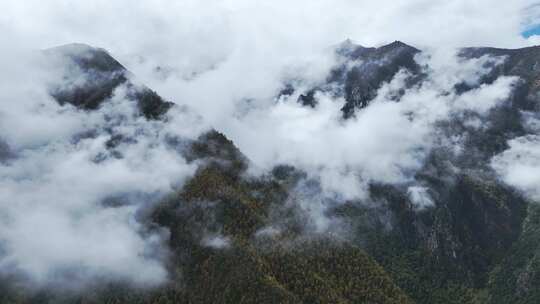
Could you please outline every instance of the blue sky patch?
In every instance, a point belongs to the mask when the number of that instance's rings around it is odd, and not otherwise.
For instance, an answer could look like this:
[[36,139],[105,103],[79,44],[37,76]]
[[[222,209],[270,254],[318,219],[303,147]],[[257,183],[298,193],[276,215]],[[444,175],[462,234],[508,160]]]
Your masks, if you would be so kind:
[[539,35],[540,35],[540,24],[539,24],[535,26],[523,32],[522,31],[522,36],[526,38],[528,38],[532,36]]

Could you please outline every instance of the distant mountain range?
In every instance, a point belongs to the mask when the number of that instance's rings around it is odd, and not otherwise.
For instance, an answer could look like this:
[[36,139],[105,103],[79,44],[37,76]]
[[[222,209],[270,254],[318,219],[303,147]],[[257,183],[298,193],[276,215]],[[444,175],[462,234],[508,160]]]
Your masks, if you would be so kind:
[[[178,193],[172,193],[155,206],[143,223],[151,227],[165,227],[170,231],[168,245],[172,254],[168,266],[172,280],[166,285],[153,289],[136,289],[122,283],[99,285],[80,294],[63,293],[52,290],[25,290],[6,277],[0,283],[0,303],[414,303],[490,303],[540,303],[540,205],[512,187],[503,183],[491,167],[493,157],[509,149],[508,141],[533,134],[523,123],[523,113],[540,114],[540,46],[519,49],[465,48],[459,51],[461,59],[477,59],[487,55],[505,59],[501,64],[484,67],[490,70],[477,81],[458,83],[452,92],[459,95],[493,83],[501,76],[520,77],[510,97],[477,118],[484,127],[480,129],[466,123],[458,115],[439,127],[446,137],[465,137],[461,153],[455,155],[442,147],[433,149],[415,178],[429,196],[432,205],[420,210],[414,206],[408,186],[372,182],[368,188],[371,201],[381,203],[375,206],[348,201],[329,210],[329,216],[347,222],[354,234],[345,239],[330,233],[306,235],[296,208],[286,203],[297,186],[306,182],[306,174],[294,164],[284,164],[258,178],[245,177],[249,161],[227,136],[216,130],[204,134],[180,152],[190,162],[205,160],[194,175]],[[423,86],[428,79],[425,69],[415,58],[423,52],[404,43],[396,42],[377,48],[367,48],[346,41],[336,47],[337,64],[323,82],[307,89],[295,81],[286,81],[275,97],[299,95],[297,102],[307,107],[316,107],[318,92],[344,98],[343,119],[353,119],[373,102],[382,86],[404,72],[403,88],[395,91],[390,99],[398,103],[408,89]],[[175,105],[137,81],[135,76],[104,50],[80,44],[72,44],[44,50],[45,58],[63,58],[68,62],[67,75],[51,84],[50,94],[61,105],[70,104],[83,110],[92,111],[107,103],[119,86],[125,87],[129,101],[136,103],[141,116],[149,120],[160,120]],[[217,226],[225,238],[226,250],[202,245],[202,230],[213,231]],[[285,230],[278,234],[260,233],[278,217]],[[0,160],[9,158],[9,148],[0,141]]]

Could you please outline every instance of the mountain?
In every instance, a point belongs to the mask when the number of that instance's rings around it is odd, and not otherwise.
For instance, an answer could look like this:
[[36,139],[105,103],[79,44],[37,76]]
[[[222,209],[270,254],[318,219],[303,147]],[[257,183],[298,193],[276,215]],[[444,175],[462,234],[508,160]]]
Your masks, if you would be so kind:
[[143,85],[133,83],[134,77],[130,72],[103,49],[94,48],[83,44],[70,44],[45,50],[43,54],[51,60],[59,61],[65,64],[64,74],[50,89],[52,95],[60,104],[69,103],[79,108],[88,110],[97,109],[104,101],[112,96],[115,89],[124,84],[128,89],[128,97],[136,102],[141,113],[147,118],[156,119],[166,112],[173,104],[164,100],[155,92]]
[[[444,136],[465,138],[461,153],[455,154],[442,147],[434,148],[413,178],[429,192],[431,207],[420,209],[416,208],[407,186],[372,182],[368,188],[370,200],[378,203],[376,207],[351,201],[331,207],[327,214],[349,224],[353,237],[345,238],[332,232],[317,234],[306,233],[299,207],[287,204],[300,184],[318,185],[292,164],[278,166],[260,177],[250,177],[246,173],[250,160],[223,134],[214,130],[204,134],[180,151],[188,162],[201,164],[192,178],[178,191],[163,198],[140,221],[151,229],[166,228],[169,232],[167,243],[171,253],[167,266],[171,279],[169,283],[154,289],[137,289],[121,282],[100,284],[76,294],[20,288],[15,282],[4,279],[0,283],[1,303],[405,303],[540,303],[540,214],[539,207],[520,191],[502,182],[490,165],[491,159],[509,148],[507,141],[532,134],[522,123],[522,114],[540,112],[540,46],[514,50],[487,48],[464,48],[459,54],[460,58],[477,59],[487,55],[506,58],[502,64],[494,66],[479,81],[459,84],[453,89],[457,96],[495,82],[499,76],[519,76],[520,80],[507,100],[478,117],[485,129],[473,128],[457,115],[439,126]],[[337,64],[322,83],[299,94],[298,102],[307,107],[317,107],[316,92],[325,92],[344,98],[343,119],[355,119],[355,114],[370,106],[381,88],[399,73],[405,73],[404,87],[392,98],[398,103],[405,90],[425,85],[426,71],[415,59],[422,51],[398,41],[378,48],[366,48],[347,41],[336,47]],[[67,60],[69,67],[66,73],[75,73],[83,82],[65,82],[74,75],[61,79],[51,87],[51,94],[60,105],[69,104],[86,111],[98,109],[108,101],[118,87],[126,86],[129,100],[136,103],[141,115],[150,120],[159,120],[173,105],[145,86],[137,83],[134,76],[104,50],[82,45],[67,45],[44,51],[47,56]],[[291,96],[298,90],[293,83],[287,83],[279,94]],[[285,230],[278,234],[267,232],[277,218]],[[0,161],[10,153],[0,142]]]
[[505,57],[506,59],[503,64],[494,69],[482,82],[486,83],[492,82],[497,76],[504,75],[518,76],[522,80],[519,87],[516,90],[516,102],[521,103],[517,105],[521,109],[538,111],[537,95],[540,90],[540,64],[537,62],[540,57],[540,46],[517,49],[480,48],[466,48],[461,51],[460,55],[469,58],[477,58],[488,55],[493,56]]
[[[389,185],[373,185],[371,193],[387,201],[395,222],[391,231],[375,230],[371,239],[367,241],[367,252],[377,260],[391,275],[397,284],[419,303],[533,303],[538,301],[537,288],[532,287],[537,277],[538,269],[535,263],[537,243],[532,236],[537,228],[535,219],[537,213],[535,204],[530,202],[519,192],[501,183],[490,167],[492,157],[508,149],[507,141],[530,133],[523,125],[523,113],[538,112],[540,46],[514,50],[487,48],[463,48],[458,56],[465,58],[479,58],[486,55],[504,57],[505,61],[473,85],[462,85],[455,88],[458,94],[492,83],[500,76],[519,76],[520,80],[507,101],[489,111],[485,117],[481,118],[484,128],[480,130],[464,125],[461,118],[452,119],[444,129],[452,136],[467,138],[461,153],[456,157],[444,150],[433,150],[423,168],[416,175],[416,180],[427,186],[434,201],[435,208],[414,212],[404,189]],[[422,76],[415,64],[408,64],[409,58],[420,51],[398,42],[378,49],[369,49],[348,44],[342,54],[347,57],[362,58],[361,66],[372,65],[372,54],[381,50],[398,50],[391,53],[387,69],[388,76],[402,68],[409,70],[412,85],[422,85]],[[358,103],[345,91],[346,109],[362,110],[375,96],[366,97],[364,102]],[[364,78],[377,79],[378,73],[368,68]],[[347,75],[339,84],[346,89],[353,76]],[[385,81],[381,79],[373,84],[377,90]],[[346,117],[350,112],[344,111]]]
[[[409,81],[409,85],[418,82],[421,76],[421,69],[414,59],[415,55],[421,52],[417,49],[399,41],[377,48],[368,48],[353,44],[349,39],[336,47],[336,53],[342,63],[333,68],[327,78],[325,83],[299,96],[299,101],[306,105],[314,105],[314,94],[318,91],[325,91],[332,90],[345,98],[346,102],[342,109],[343,115],[346,118],[353,116],[356,109],[360,109],[366,107],[372,99],[374,99],[378,90],[383,83],[388,82],[401,70],[404,69],[415,75]],[[291,85],[287,92],[290,96],[294,91]]]

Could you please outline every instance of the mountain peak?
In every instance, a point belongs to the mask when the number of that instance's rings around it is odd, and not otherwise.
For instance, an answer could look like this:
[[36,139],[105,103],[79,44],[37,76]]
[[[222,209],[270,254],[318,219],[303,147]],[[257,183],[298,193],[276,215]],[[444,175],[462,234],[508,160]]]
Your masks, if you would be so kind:
[[386,50],[401,49],[405,49],[410,50],[415,52],[419,52],[421,50],[416,49],[416,48],[405,43],[401,41],[397,40],[389,44],[381,46],[382,47],[376,48],[379,50]]
[[78,53],[82,52],[99,50],[103,50],[104,49],[97,48],[84,43],[69,43],[67,44],[59,45],[55,47],[50,48],[47,50],[51,50],[62,51],[68,53]]
[[408,47],[410,46],[405,43],[401,41],[397,40],[394,41],[388,45],[397,46],[404,46]]
[[369,48],[367,48],[355,43],[351,39],[347,38],[347,39],[340,43],[336,45],[335,50],[337,54],[345,57],[349,57],[355,53],[359,52],[363,52],[361,51]]
[[[135,76],[131,73],[104,49],[80,43],[72,43],[43,50],[47,61],[53,58],[55,63],[59,59],[61,64],[65,64],[76,69],[67,68],[63,77],[51,85],[50,94],[61,104],[69,103],[79,108],[90,110],[98,109],[101,104],[112,96],[116,88],[124,84],[128,89],[128,99],[136,101],[140,111],[146,118],[157,119],[169,109],[174,104],[166,101],[153,91],[144,85],[134,82]],[[79,81],[71,81],[76,78]]]

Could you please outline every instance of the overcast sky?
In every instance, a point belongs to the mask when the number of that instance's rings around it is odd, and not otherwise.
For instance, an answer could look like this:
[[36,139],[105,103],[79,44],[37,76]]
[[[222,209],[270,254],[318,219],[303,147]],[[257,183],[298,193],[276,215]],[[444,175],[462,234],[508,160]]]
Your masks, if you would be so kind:
[[17,37],[16,42],[23,41],[31,46],[42,48],[72,42],[81,42],[103,47],[118,54],[160,55],[175,54],[176,60],[192,60],[202,56],[214,56],[228,52],[243,43],[250,43],[254,49],[270,46],[274,48],[306,48],[327,46],[348,38],[367,46],[378,45],[396,40],[419,46],[487,46],[514,47],[528,45],[538,41],[536,36],[526,41],[520,34],[538,23],[540,8],[536,0],[517,0],[499,1],[485,0],[469,1],[417,0],[401,1],[389,0],[367,1],[341,0],[255,1],[243,0],[175,1],[159,0],[137,1],[118,0],[72,1],[64,0],[28,1],[4,0],[0,5],[3,13],[0,17],[0,27],[4,36]]

